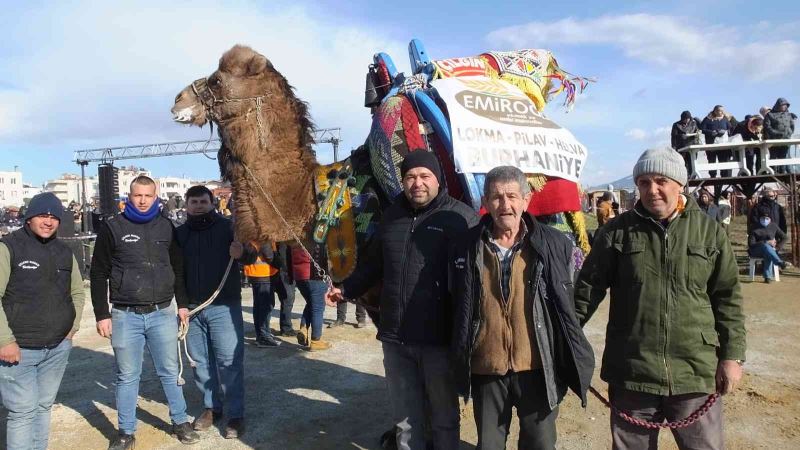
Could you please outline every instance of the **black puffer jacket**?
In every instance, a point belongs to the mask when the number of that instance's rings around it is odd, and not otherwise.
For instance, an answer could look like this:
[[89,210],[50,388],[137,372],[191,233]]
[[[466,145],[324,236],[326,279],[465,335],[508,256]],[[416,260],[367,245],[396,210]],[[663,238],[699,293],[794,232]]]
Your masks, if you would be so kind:
[[402,193],[398,196],[393,205],[387,209],[365,256],[361,258],[355,271],[343,284],[344,295],[350,298],[358,298],[382,279],[383,283],[380,302],[380,322],[378,326],[378,339],[385,342],[404,344],[449,345],[452,325],[452,306],[447,287],[447,250],[450,239],[477,223],[477,214],[463,203],[450,197],[443,189],[430,204],[420,209],[414,209]]
[[[526,212],[523,217],[526,222],[529,242],[536,254],[537,262],[532,268],[531,295],[535,296],[533,315],[536,325],[537,341],[546,384],[547,401],[552,409],[560,402],[568,387],[578,395],[585,407],[587,399],[587,392],[595,365],[594,353],[582,330],[573,301],[573,271],[572,254],[573,244],[558,230],[538,222]],[[486,215],[478,225],[454,240],[450,249],[451,292],[455,303],[452,348],[455,370],[456,386],[459,393],[468,398],[470,390],[471,359],[475,341],[482,323],[480,312],[483,293],[481,271],[483,265],[481,247],[483,234],[488,232],[491,217]]]

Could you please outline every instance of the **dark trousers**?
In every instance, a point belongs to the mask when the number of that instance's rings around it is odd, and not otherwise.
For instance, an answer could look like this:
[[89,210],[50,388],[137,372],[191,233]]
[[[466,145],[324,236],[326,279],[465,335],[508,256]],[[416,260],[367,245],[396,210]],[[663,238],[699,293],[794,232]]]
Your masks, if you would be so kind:
[[448,346],[403,345],[383,342],[384,364],[387,385],[396,423],[396,445],[398,450],[424,450],[426,446],[424,429],[426,422],[430,424],[435,450],[457,450],[459,446],[460,419],[458,397],[452,377],[452,370],[448,355]]
[[[789,146],[781,146],[779,147],[771,147],[769,150],[770,160],[781,159],[786,159],[788,156]],[[789,173],[788,166],[777,166],[774,170],[778,173]]]
[[[733,152],[730,150],[721,150],[719,151],[711,151],[706,153],[708,163],[723,162],[729,162],[733,157]],[[727,169],[720,171],[720,177],[731,177],[731,170]],[[717,170],[710,170],[709,174],[711,178],[715,178],[717,174]]]
[[[658,422],[665,420],[673,421],[683,419],[703,405],[709,394],[700,393],[668,396],[662,396],[636,392],[613,386],[609,390],[610,401],[617,408],[624,411],[637,418]],[[691,426],[671,431],[680,450],[719,450],[724,449],[722,423],[722,400],[720,397],[701,419]],[[611,414],[612,445],[614,450],[657,450],[659,429],[651,430],[629,424],[615,414]]]
[[254,278],[250,280],[253,294],[254,314],[254,323],[257,338],[261,338],[270,333],[269,323],[270,317],[275,305],[275,295],[277,294],[281,302],[280,313],[280,331],[287,331],[292,329],[291,315],[294,301],[294,285],[292,284],[290,289],[286,289],[286,284],[282,281],[280,276],[277,274],[269,278],[269,281],[264,279]]
[[[337,320],[344,322],[346,319],[348,304],[347,302],[339,302],[337,306]],[[359,323],[365,321],[366,317],[366,311],[364,307],[360,305],[356,305],[356,319]]]
[[524,450],[555,449],[557,436],[556,421],[558,414],[558,406],[551,410],[548,404],[544,377],[541,370],[518,372],[510,372],[503,376],[487,375],[472,375],[472,390],[474,406],[474,413],[478,434],[477,450],[493,450],[505,448],[512,416],[512,407],[516,407],[520,425],[518,448]]

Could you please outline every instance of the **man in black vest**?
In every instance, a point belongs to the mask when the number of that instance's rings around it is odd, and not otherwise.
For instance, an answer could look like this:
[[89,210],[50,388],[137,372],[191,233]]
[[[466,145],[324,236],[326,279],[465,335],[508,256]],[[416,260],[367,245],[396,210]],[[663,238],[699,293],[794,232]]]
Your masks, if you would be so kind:
[[[241,282],[238,264],[234,264],[230,269],[224,284],[215,300],[191,318],[187,338],[188,350],[196,364],[194,368],[195,382],[203,396],[204,410],[194,422],[194,430],[205,431],[224,413],[227,423],[224,432],[224,438],[238,438],[244,433],[243,323],[241,300]],[[212,193],[206,186],[196,185],[186,191],[187,213],[187,222],[177,228],[177,238],[183,254],[185,279],[190,311],[211,298],[225,274],[229,258],[239,259],[246,264],[254,262],[256,258],[255,251],[245,255],[243,245],[235,239],[232,222],[214,210]]]
[[[178,305],[178,314],[184,323],[188,320],[188,303],[184,280],[183,258],[174,236],[175,231],[171,222],[160,214],[155,182],[147,176],[139,176],[132,181],[129,195],[123,213],[108,219],[98,234],[90,272],[92,301],[99,335],[111,338],[117,366],[116,403],[118,414],[119,435],[110,445],[109,450],[126,450],[135,447],[136,408],[145,343],[148,348],[168,401],[173,432],[184,445],[199,442],[199,437],[190,424],[182,389],[178,382],[179,365],[177,350],[178,323],[172,301],[174,294]],[[109,291],[112,308],[109,313]]]
[[0,312],[0,393],[4,406],[8,412],[6,449],[47,449],[50,411],[61,382],[72,346],[72,338],[79,327],[85,296],[79,267],[69,247],[55,237],[63,210],[62,204],[54,194],[48,192],[34,196],[25,215],[25,226],[0,240],[0,297],[2,301]]

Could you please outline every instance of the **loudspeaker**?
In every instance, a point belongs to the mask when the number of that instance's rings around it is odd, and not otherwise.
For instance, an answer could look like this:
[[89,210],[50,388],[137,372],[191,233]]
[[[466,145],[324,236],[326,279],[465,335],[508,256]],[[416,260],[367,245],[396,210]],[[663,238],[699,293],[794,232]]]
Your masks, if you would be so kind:
[[104,215],[111,215],[118,212],[118,206],[117,199],[119,198],[118,183],[118,169],[109,163],[105,163],[98,165],[98,181],[100,204],[100,213]]

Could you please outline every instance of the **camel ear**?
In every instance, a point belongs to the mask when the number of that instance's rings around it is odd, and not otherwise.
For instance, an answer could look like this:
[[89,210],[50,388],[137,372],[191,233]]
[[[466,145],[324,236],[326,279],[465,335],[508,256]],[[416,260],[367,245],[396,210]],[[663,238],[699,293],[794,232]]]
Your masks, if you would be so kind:
[[267,58],[262,55],[257,54],[250,60],[247,66],[247,76],[253,76],[258,75],[265,71],[269,63],[268,62]]

